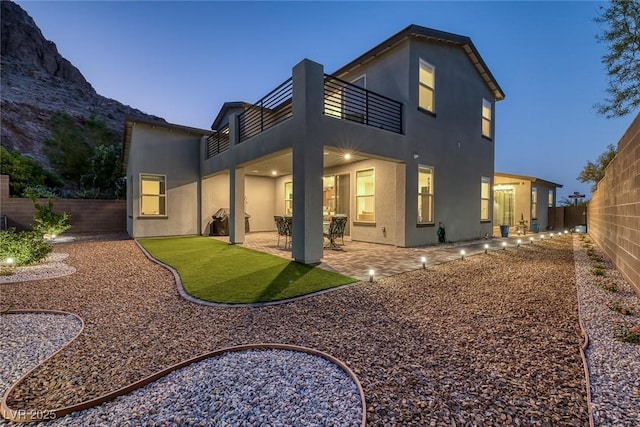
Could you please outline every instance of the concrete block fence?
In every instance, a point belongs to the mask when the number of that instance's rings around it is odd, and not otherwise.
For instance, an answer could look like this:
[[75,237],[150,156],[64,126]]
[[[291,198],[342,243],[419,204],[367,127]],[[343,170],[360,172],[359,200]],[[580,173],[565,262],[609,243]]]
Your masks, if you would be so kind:
[[640,115],[639,113],[618,143],[618,154],[606,168],[605,176],[598,184],[588,205],[588,233],[600,248],[610,257],[618,270],[630,281],[638,295],[640,295]]
[[[54,199],[54,212],[66,212],[70,215],[72,227],[67,233],[74,233],[126,232],[126,200],[73,199]],[[0,174],[0,213],[7,216],[8,227],[15,227],[18,231],[31,229],[35,210],[31,200],[24,198],[9,197],[9,176]],[[46,203],[47,199],[39,199],[39,203]]]

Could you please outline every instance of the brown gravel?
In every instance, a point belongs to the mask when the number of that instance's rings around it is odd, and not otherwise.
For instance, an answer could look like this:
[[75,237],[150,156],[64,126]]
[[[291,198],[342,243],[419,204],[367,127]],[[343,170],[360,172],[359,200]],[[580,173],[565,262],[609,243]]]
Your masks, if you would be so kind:
[[82,336],[33,373],[6,400],[12,409],[52,409],[77,403],[117,389],[165,367],[198,354],[231,345],[265,342],[295,344],[322,350],[348,363],[361,380],[367,401],[369,425],[580,425],[588,425],[584,372],[580,357],[574,260],[570,237],[504,251],[499,251],[355,286],[276,307],[221,309],[193,304],[180,299],[170,273],[147,260],[132,241],[97,241],[88,239],[57,247],[56,251],[70,253],[67,263],[78,269],[75,274],[50,280],[1,285],[1,309],[56,309],[77,313],[87,324]]

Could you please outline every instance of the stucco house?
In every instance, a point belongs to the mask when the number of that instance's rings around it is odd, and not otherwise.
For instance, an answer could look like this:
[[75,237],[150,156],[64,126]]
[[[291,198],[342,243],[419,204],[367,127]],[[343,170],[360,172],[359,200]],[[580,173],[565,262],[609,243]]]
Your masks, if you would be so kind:
[[535,177],[497,172],[494,175],[494,211],[493,218],[495,226],[506,225],[518,228],[522,222],[528,231],[546,230],[549,223],[549,208],[554,208],[556,204],[557,188],[562,188],[562,185]]
[[135,237],[208,233],[212,215],[220,208],[230,208],[230,243],[242,243],[245,235],[245,212],[251,214],[250,231],[275,230],[274,215],[293,215],[292,257],[298,262],[317,263],[323,257],[323,217],[339,213],[348,216],[346,233],[354,240],[407,247],[436,243],[438,224],[445,225],[448,240],[465,240],[492,234],[494,155],[495,103],[505,98],[503,92],[469,37],[411,25],[329,75],[321,64],[305,59],[293,67],[292,75],[256,103],[226,102],[216,116],[209,131],[130,118],[126,120],[123,161],[128,181],[128,233]]

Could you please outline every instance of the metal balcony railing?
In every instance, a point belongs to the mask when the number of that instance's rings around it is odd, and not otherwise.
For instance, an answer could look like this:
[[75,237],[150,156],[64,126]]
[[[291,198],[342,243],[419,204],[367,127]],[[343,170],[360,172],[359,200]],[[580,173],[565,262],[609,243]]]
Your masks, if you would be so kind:
[[324,91],[324,114],[331,117],[355,122],[397,133],[402,134],[402,103],[379,94],[357,86],[330,75],[325,74]]
[[229,126],[226,127],[209,136],[207,139],[206,154],[206,159],[211,158],[230,148]]
[[242,142],[259,133],[270,128],[292,116],[292,97],[293,93],[292,78],[290,78],[238,116],[239,142]]

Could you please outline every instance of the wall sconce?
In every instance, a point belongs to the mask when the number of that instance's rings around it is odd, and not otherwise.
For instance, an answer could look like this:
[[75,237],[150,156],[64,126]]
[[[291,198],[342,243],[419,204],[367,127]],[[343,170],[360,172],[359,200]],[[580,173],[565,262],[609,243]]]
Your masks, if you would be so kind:
[[489,244],[485,244],[484,247],[484,253],[487,254],[488,252]]
[[373,269],[370,269],[369,272],[369,282],[373,282],[374,278],[374,273],[375,273]]
[[419,158],[419,154],[418,153],[414,153],[413,156],[414,159],[418,159]]
[[421,260],[422,268],[425,269],[426,269],[426,258],[424,255],[422,258],[421,256]]

